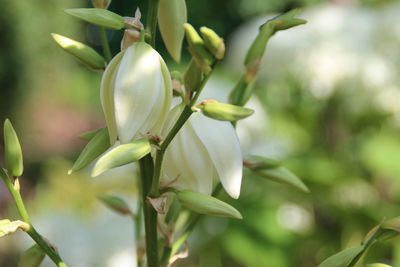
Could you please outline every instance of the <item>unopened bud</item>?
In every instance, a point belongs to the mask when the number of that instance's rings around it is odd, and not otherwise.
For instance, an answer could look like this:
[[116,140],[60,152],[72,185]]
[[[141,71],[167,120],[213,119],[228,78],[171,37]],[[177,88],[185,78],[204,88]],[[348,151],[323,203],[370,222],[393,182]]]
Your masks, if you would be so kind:
[[119,197],[110,195],[102,194],[98,195],[97,194],[97,198],[108,207],[112,210],[122,215],[132,215],[133,213],[125,201]]
[[187,208],[198,213],[203,214],[209,215],[230,217],[240,219],[242,219],[242,215],[235,208],[228,204],[218,199],[208,195],[200,193],[187,190],[184,190],[177,193],[177,196],[180,203]]
[[107,128],[104,128],[98,131],[97,131],[95,135],[90,140],[81,153],[78,158],[75,162],[72,167],[67,173],[70,174],[83,168],[87,166],[103,153],[110,147],[110,141],[109,134]]
[[274,168],[282,164],[280,161],[273,159],[261,156],[251,155],[249,159],[245,161],[245,166],[254,170],[260,170]]
[[85,21],[96,25],[108,28],[115,30],[119,30],[125,27],[123,17],[115,13],[105,9],[93,8],[75,8],[73,9],[67,9],[64,11],[68,14]]
[[254,113],[254,110],[242,107],[223,103],[206,101],[208,102],[198,105],[204,115],[211,118],[218,120],[225,121],[237,121],[246,118]]
[[105,68],[106,63],[103,57],[99,54],[92,48],[84,44],[74,40],[58,34],[53,33],[52,36],[56,43],[65,51],[73,56],[79,61],[90,68],[96,70],[101,70]]
[[95,8],[104,9],[108,9],[109,6],[111,2],[111,0],[92,0],[92,4]]
[[225,45],[224,40],[215,33],[212,29],[206,27],[202,27],[201,26],[200,31],[204,40],[204,43],[208,50],[219,60],[223,58],[225,53]]
[[185,89],[189,91],[190,92],[194,92],[198,90],[201,84],[201,82],[203,78],[203,72],[195,62],[193,59],[189,64],[188,68],[185,73],[184,76],[184,81]]
[[203,40],[194,28],[190,24],[186,23],[184,25],[186,39],[189,45],[189,51],[191,54],[194,60],[201,70],[208,74],[211,70],[211,65],[213,64],[214,60],[213,56],[209,53],[204,44]]
[[108,151],[100,157],[93,168],[91,176],[93,177],[97,176],[106,171],[110,169],[132,163],[140,159],[149,153],[150,153],[151,149],[150,142],[146,139],[139,139],[130,143],[122,144],[115,147]]
[[23,171],[23,157],[21,147],[16,133],[9,119],[6,119],[4,123],[4,135],[5,155],[5,159],[9,175],[18,177],[22,175]]
[[185,0],[160,0],[159,4],[158,13],[158,22],[162,38],[169,53],[176,62],[179,62],[181,57],[182,42],[184,37],[184,29],[183,25],[187,22],[187,12]]

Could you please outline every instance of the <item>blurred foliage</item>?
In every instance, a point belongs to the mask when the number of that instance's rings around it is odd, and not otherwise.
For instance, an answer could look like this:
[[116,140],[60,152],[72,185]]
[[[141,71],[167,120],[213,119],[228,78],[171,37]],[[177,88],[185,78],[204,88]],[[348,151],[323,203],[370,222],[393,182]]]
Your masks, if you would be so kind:
[[[272,82],[264,80],[256,85],[257,96],[268,115],[269,125],[262,130],[264,135],[289,140],[291,148],[284,156],[286,165],[306,182],[312,193],[305,194],[246,172],[240,201],[234,201],[223,195],[223,199],[241,211],[244,219],[240,221],[217,218],[206,218],[190,240],[190,257],[181,261],[177,266],[269,266],[274,267],[315,266],[327,257],[346,247],[358,244],[367,231],[383,219],[399,216],[400,188],[400,141],[399,128],[392,123],[392,115],[373,106],[367,92],[362,95],[353,92],[348,85],[337,85],[333,94],[325,99],[316,98],[295,76],[285,76]],[[27,163],[23,187],[25,196],[32,200],[31,208],[40,215],[55,209],[72,209],[84,217],[92,215],[96,207],[96,193],[109,191],[133,194],[135,189],[130,179],[131,190],[127,189],[126,180],[110,180],[94,183],[86,174],[71,176],[65,175],[84,143],[76,139],[79,134],[103,124],[98,94],[100,75],[89,71],[60,50],[51,40],[50,33],[55,32],[86,42],[101,53],[97,28],[80,22],[62,13],[65,8],[90,6],[90,1],[65,0],[49,1],[44,0],[30,1],[2,0],[0,12],[0,121],[7,117],[11,117],[20,136]],[[202,1],[188,0],[189,20],[195,27],[206,25],[228,39],[238,26],[256,16],[271,12],[282,12],[295,7],[306,7],[327,2],[322,0],[206,0]],[[400,265],[400,244],[395,239],[371,248],[365,262],[387,262],[396,266]],[[0,241],[0,267],[15,266],[17,242],[9,237]],[[125,16],[132,15],[137,5],[145,11],[147,1],[114,0],[109,9]],[[352,2],[356,5],[377,9],[396,0],[372,0],[346,1],[332,2]],[[0,217],[16,214],[12,207],[6,208],[9,199],[0,185]],[[115,54],[118,50],[122,32],[107,31]],[[166,59],[170,60],[159,37],[157,45]],[[224,75],[234,80],[228,69]],[[65,156],[69,161],[53,158]]]

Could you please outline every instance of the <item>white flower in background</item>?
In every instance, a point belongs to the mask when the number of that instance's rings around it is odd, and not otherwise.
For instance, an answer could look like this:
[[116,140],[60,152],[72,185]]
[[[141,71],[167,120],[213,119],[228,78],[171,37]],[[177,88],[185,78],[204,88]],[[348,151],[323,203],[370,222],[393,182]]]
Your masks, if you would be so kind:
[[[185,124],[175,137],[167,149],[164,159],[161,180],[162,186],[172,186],[182,189],[186,189],[206,194],[211,194],[213,187],[213,177],[217,176],[228,194],[234,198],[239,198],[242,176],[242,155],[238,138],[234,129],[230,123],[225,121],[219,121],[208,118],[199,113],[194,113]],[[170,130],[177,119],[183,108],[183,105],[178,105],[171,110],[163,129],[164,136]]]
[[143,42],[136,42],[123,51],[116,55],[109,64],[104,72],[101,84],[101,101],[112,145],[118,138],[123,144],[148,133],[157,134],[161,129],[166,115],[169,109],[172,96],[171,78],[169,72],[165,63],[159,54],[149,45]]

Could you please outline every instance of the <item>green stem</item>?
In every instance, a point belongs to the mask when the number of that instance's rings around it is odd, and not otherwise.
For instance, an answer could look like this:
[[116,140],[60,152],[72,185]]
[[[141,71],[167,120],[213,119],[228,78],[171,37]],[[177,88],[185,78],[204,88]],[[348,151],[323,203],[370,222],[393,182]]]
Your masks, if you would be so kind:
[[158,12],[159,0],[149,0],[149,5],[147,15],[146,33],[147,32],[148,32],[150,36],[149,44],[154,48],[155,48],[156,29],[157,25],[157,16]]
[[147,261],[147,267],[159,267],[158,250],[157,227],[157,212],[151,205],[147,199],[147,197],[151,182],[151,179],[153,175],[153,162],[150,154],[142,158],[139,162],[141,174],[142,188],[142,194],[143,210],[145,230],[146,251]]
[[112,58],[112,57],[108,41],[105,28],[99,26],[99,35],[101,40],[103,51],[104,56],[107,62],[110,62]]
[[22,218],[22,220],[30,226],[26,232],[41,248],[58,267],[68,267],[62,260],[58,253],[52,248],[49,245],[43,238],[35,229],[31,223],[26,209],[21,196],[19,189],[19,183],[18,178],[15,179],[15,183],[13,184],[10,178],[1,176],[2,178],[12,196],[17,207],[19,213]]

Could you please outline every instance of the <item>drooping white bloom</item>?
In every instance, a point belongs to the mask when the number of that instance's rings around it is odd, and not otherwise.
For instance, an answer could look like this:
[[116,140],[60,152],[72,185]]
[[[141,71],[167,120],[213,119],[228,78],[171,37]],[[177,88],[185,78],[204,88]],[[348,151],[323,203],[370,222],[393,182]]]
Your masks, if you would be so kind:
[[118,139],[123,143],[132,141],[132,140],[148,133],[156,135],[161,128],[169,109],[172,96],[171,80],[169,72],[165,63],[159,54],[149,45],[143,42],[136,42],[123,51],[116,55],[111,61],[104,72],[101,84],[101,101],[112,144]]
[[[166,150],[163,165],[161,182],[163,186],[173,186],[182,189],[186,189],[206,194],[211,194],[213,186],[213,176],[218,177],[227,193],[234,198],[239,198],[242,176],[242,156],[239,142],[234,129],[230,123],[225,121],[219,121],[208,118],[199,113],[194,113],[184,125]],[[168,117],[163,130],[163,135],[167,134],[183,109],[183,105],[178,105],[169,112]]]

